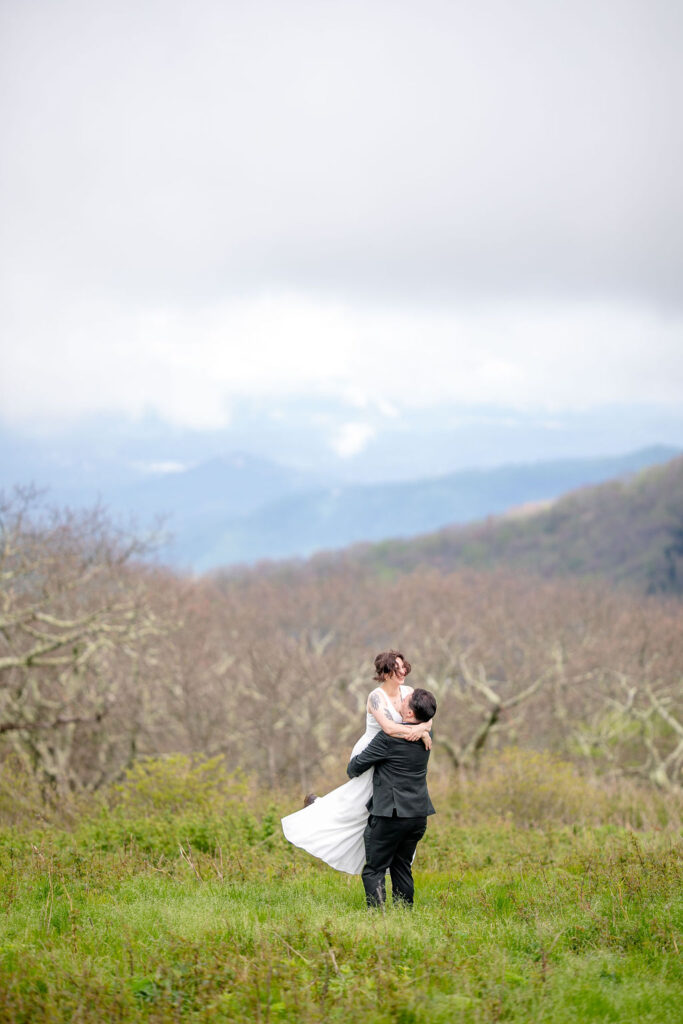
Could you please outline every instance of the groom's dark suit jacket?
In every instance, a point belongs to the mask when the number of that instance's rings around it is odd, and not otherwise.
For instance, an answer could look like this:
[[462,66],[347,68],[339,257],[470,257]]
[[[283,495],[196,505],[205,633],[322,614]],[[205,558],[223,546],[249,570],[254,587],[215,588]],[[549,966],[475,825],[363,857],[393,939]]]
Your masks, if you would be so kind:
[[389,736],[381,731],[361,753],[350,760],[346,773],[352,778],[360,775],[370,767],[374,765],[373,794],[367,806],[372,814],[382,817],[392,817],[395,811],[397,817],[421,817],[435,813],[427,788],[426,778],[429,753],[421,741],[414,742]]

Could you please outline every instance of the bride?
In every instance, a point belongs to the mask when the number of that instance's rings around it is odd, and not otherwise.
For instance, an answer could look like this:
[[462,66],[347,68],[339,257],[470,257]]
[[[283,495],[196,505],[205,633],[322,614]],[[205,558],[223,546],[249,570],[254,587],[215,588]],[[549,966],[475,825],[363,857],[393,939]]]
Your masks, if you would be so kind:
[[[364,832],[368,817],[367,803],[371,798],[373,767],[358,777],[354,778],[320,798],[313,798],[308,806],[282,819],[283,832],[288,841],[321,859],[334,868],[352,874],[360,874],[365,863]],[[400,652],[393,650],[379,654],[375,659],[375,681],[379,684],[368,696],[365,732],[352,749],[351,758],[360,753],[381,730],[391,736],[424,742],[427,749],[431,748],[431,721],[414,725],[403,725],[400,710],[402,700],[413,692],[413,687],[404,684],[404,680],[411,670],[410,664]]]

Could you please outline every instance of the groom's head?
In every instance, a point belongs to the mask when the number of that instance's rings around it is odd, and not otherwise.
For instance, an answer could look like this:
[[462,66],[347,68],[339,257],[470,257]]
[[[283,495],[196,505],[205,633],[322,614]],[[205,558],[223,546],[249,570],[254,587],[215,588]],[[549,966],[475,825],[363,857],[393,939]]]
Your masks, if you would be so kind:
[[436,712],[437,704],[434,696],[431,692],[421,688],[415,688],[413,692],[405,697],[401,705],[401,711],[403,722],[425,722],[430,720]]

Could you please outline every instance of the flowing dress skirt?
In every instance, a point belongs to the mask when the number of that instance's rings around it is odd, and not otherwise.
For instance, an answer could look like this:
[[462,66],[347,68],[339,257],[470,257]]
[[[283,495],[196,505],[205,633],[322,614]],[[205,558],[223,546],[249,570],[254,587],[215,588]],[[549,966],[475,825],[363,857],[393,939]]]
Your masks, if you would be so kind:
[[[352,874],[360,874],[365,863],[364,833],[368,818],[367,804],[372,795],[374,769],[370,768],[361,775],[350,780],[324,796],[318,798],[310,805],[282,819],[282,827],[286,839],[294,845],[321,859],[335,869]],[[355,744],[351,756],[357,755],[368,743],[372,737],[366,734]]]

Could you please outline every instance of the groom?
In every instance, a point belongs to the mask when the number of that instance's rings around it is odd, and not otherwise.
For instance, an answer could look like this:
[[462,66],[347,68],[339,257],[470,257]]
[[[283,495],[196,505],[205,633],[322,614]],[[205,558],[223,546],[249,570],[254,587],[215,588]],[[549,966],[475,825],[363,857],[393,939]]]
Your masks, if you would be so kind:
[[[435,812],[427,790],[426,777],[429,754],[423,743],[392,737],[381,731],[360,754],[352,758],[347,768],[348,775],[353,778],[374,766],[373,793],[368,805],[370,813],[364,835],[366,860],[362,873],[368,907],[383,906],[386,900],[385,877],[388,869],[391,877],[394,901],[413,906],[414,887],[411,867],[417,844],[425,833],[427,816]],[[404,724],[413,724],[430,720],[436,712],[436,700],[429,691],[417,688],[402,701],[401,712]]]

